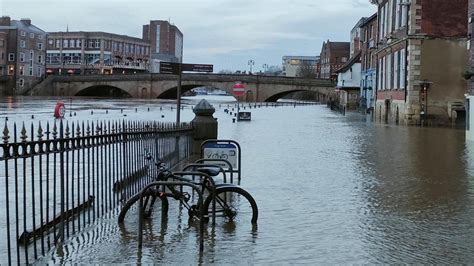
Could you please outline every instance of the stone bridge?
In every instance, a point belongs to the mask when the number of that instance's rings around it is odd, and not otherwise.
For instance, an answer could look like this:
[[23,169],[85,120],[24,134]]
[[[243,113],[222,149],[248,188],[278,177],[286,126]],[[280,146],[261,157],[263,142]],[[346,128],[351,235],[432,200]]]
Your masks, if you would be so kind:
[[[50,76],[31,90],[28,94],[33,95],[74,96],[120,96],[151,99],[157,98],[164,99],[176,99],[178,76],[169,74],[130,74],[128,75],[95,75],[73,76]],[[309,79],[255,75],[197,74],[190,74],[184,73],[182,76],[182,94],[194,88],[204,86],[216,88],[232,94],[232,88],[235,82],[239,81],[244,84],[247,93],[239,100],[250,102],[273,102],[292,92],[309,91],[316,92],[320,101],[325,101],[327,97],[333,91],[334,87],[330,80],[318,79]]]

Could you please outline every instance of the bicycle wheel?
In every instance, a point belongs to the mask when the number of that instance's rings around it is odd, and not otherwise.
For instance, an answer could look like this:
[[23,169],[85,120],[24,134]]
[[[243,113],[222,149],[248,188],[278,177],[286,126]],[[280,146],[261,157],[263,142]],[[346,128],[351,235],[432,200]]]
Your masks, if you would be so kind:
[[[160,194],[160,191],[154,189],[150,189],[145,191],[143,195],[144,201],[144,209],[145,217],[150,217],[153,210],[153,207],[156,200],[159,199],[161,200],[161,210],[162,218],[165,218],[167,215],[169,206],[167,198],[164,194]],[[120,212],[118,219],[118,223],[123,223],[127,213],[136,202],[138,207],[140,197],[140,193],[138,193],[133,196],[125,203]]]
[[[246,191],[242,188],[237,186],[231,186],[227,185],[225,186],[217,187],[216,192],[216,222],[222,221],[226,222],[235,221],[241,221],[250,220],[252,224],[256,224],[258,217],[258,207],[253,197]],[[212,196],[208,195],[203,204],[204,210],[204,215],[210,219],[212,219]]]

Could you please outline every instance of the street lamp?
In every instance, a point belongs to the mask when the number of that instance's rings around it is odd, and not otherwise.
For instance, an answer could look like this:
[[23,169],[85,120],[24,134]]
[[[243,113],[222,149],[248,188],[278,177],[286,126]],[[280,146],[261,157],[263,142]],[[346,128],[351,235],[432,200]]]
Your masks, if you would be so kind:
[[424,125],[424,121],[427,119],[428,113],[428,108],[427,102],[428,94],[428,90],[430,86],[433,82],[430,82],[426,79],[425,79],[419,83],[421,88],[420,93],[420,102],[421,108],[420,112],[421,124]]
[[252,67],[255,63],[255,61],[251,59],[249,61],[248,59],[248,64],[250,68],[250,70],[249,74],[253,73],[252,72]]
[[265,74],[268,69],[268,64],[264,63],[266,64],[263,64],[262,68],[263,68]]

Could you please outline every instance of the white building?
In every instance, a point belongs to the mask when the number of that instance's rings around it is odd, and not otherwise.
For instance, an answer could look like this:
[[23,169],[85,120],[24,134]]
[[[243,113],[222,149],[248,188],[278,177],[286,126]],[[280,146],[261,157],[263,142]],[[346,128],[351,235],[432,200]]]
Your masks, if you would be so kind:
[[317,65],[318,67],[320,57],[318,56],[283,56],[282,59],[282,66],[283,74],[288,77],[294,77],[298,76],[299,69],[302,67],[308,67],[314,70],[314,76],[316,76],[317,70]]

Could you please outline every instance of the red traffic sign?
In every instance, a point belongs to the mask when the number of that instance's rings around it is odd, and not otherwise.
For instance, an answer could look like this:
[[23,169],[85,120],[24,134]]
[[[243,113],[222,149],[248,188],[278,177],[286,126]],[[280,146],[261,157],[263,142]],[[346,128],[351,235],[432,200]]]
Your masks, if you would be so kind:
[[238,82],[233,85],[233,95],[237,97],[243,96],[245,93],[245,88],[243,84],[239,82]]

